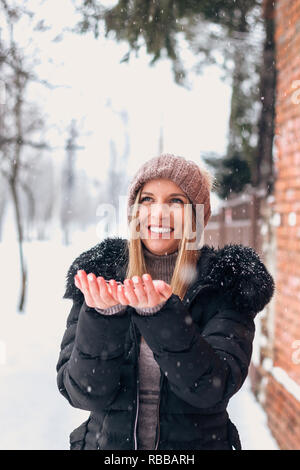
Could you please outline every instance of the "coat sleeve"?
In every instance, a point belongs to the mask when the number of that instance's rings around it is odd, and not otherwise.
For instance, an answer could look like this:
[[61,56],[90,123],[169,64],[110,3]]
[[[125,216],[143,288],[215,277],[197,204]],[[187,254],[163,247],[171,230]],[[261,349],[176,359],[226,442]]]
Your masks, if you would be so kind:
[[242,315],[229,304],[222,302],[222,306],[206,324],[204,330],[200,332],[199,326],[193,322],[188,310],[177,295],[173,294],[160,311],[151,316],[141,316],[135,313],[132,318],[154,354],[155,358],[168,380],[170,389],[183,400],[196,407],[207,408],[229,398],[237,392],[242,385],[247,375],[252,352],[252,345],[255,329],[253,315]]
[[98,411],[110,405],[119,391],[120,381],[120,370],[124,359],[125,339],[130,323],[129,312],[127,311],[121,315],[102,315],[93,308],[87,306],[85,302],[73,299],[73,303],[67,319],[67,325],[61,342],[59,358],[56,366],[57,376],[57,384],[60,392],[70,403],[74,407],[90,411]]

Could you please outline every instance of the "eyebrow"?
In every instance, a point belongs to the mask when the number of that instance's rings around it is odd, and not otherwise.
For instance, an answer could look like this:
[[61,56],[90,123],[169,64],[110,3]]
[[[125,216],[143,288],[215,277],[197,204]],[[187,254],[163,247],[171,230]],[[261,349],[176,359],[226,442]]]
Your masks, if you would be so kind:
[[[186,198],[188,197],[183,194],[179,193],[172,193],[168,195],[171,196],[181,196]],[[144,191],[140,194],[143,195],[141,194],[146,194],[153,195],[153,193]]]

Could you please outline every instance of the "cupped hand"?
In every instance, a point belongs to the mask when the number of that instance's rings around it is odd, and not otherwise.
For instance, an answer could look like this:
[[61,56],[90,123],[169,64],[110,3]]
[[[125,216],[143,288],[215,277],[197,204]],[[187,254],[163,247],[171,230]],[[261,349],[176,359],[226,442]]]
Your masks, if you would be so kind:
[[172,289],[170,285],[161,280],[152,280],[151,275],[146,273],[142,277],[134,275],[132,279],[125,279],[124,286],[120,285],[118,288],[119,299],[123,302],[128,302],[132,307],[141,308],[153,307],[166,300],[172,295]]
[[172,295],[172,289],[170,285],[161,280],[152,280],[151,274],[144,274],[142,277],[134,275],[132,279],[125,279],[124,284],[117,284],[116,280],[111,279],[108,285],[102,276],[96,277],[92,272],[87,276],[84,270],[79,270],[74,278],[75,284],[82,292],[85,298],[86,304],[90,307],[103,309],[117,304],[128,305],[138,308],[142,308],[153,307],[166,300]]
[[116,305],[120,303],[117,294],[117,282],[113,279],[109,281],[109,287],[106,282],[102,276],[97,277],[92,273],[86,274],[84,270],[79,270],[74,277],[74,281],[77,288],[81,290],[84,296],[86,304],[90,307],[95,308],[104,309]]

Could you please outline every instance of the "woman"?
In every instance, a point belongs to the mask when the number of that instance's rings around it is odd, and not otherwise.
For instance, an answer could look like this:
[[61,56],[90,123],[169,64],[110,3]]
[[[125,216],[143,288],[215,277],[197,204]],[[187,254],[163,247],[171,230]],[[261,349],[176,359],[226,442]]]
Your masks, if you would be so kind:
[[254,250],[242,245],[230,244],[218,249],[205,245],[200,248],[188,242],[198,230],[196,204],[202,208],[203,228],[211,217],[210,196],[213,180],[207,170],[184,158],[165,153],[146,162],[134,176],[129,189],[128,205],[129,239],[107,238],[75,259],[68,271],[65,297],[73,300],[57,366],[59,389],[73,407],[91,411],[89,418],[70,434],[70,449],[130,450],[151,449],[163,450],[240,449],[239,435],[226,410],[229,399],[239,390],[247,376],[255,330],[254,317],[270,300],[274,292],[274,281]]

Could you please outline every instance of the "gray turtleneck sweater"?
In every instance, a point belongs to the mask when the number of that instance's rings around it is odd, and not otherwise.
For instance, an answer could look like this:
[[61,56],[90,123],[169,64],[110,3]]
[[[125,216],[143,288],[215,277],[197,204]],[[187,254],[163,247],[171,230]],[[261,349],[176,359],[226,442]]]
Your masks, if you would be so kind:
[[[158,407],[159,393],[160,369],[153,356],[153,353],[142,336],[141,340],[139,360],[139,406],[137,428],[138,450],[154,450],[156,429],[158,420]],[[178,254],[178,250],[168,255],[157,255],[152,253],[143,245],[144,254],[147,268],[147,272],[151,275],[152,279],[161,279],[170,284]],[[104,309],[95,308],[99,313],[108,315],[125,312],[127,306],[118,305]],[[164,301],[156,306],[149,308],[135,309],[138,314],[143,315],[152,315],[159,311],[167,301]]]

